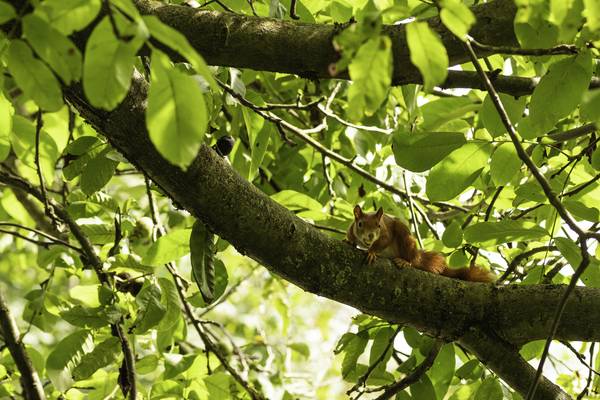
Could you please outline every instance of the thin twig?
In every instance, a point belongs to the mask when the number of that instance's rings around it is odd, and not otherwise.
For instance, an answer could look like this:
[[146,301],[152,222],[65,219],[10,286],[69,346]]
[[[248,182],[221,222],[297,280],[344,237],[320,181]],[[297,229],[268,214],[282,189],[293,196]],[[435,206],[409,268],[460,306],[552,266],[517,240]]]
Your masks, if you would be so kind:
[[[577,357],[580,362],[594,374],[600,377],[600,372],[599,372],[592,368],[591,363],[593,363],[593,358],[590,359],[590,363],[589,363],[585,360],[585,356],[578,351],[567,341],[561,340],[560,343],[564,345],[566,347]],[[596,342],[592,342],[593,345]]]
[[15,223],[0,221],[0,226],[9,226],[18,228],[26,230],[37,234],[49,240],[53,243],[46,243],[49,245],[62,245],[81,253],[82,249],[78,247],[74,246],[67,242],[59,238],[57,238],[49,234],[37,229],[25,226]]
[[[399,196],[404,199],[407,199],[407,194],[395,187],[377,178],[362,168],[353,163],[353,159],[348,159],[330,150],[314,139],[309,135],[321,132],[327,129],[327,124],[324,122],[316,126],[309,129],[302,129],[288,122],[273,114],[256,109],[256,106],[227,85],[217,79],[217,83],[228,93],[243,105],[249,108],[266,120],[283,127],[287,129],[319,152],[325,155],[331,159],[345,166],[367,180],[372,182],[386,190]],[[469,212],[466,208],[449,203],[437,202],[431,202],[430,200],[415,196],[414,198],[425,204],[429,204],[441,207],[453,208],[465,212]]]
[[34,160],[39,181],[45,213],[50,217],[53,224],[58,231],[58,227],[56,223],[56,217],[48,202],[48,196],[42,172],[40,161],[40,136],[43,125],[42,110],[39,108],[36,117],[35,147],[35,151]]
[[402,175],[405,191],[406,191],[409,208],[413,225],[413,229],[415,233],[419,246],[422,250],[424,248],[422,239],[420,233],[413,203],[406,177],[406,171],[402,171]]
[[499,279],[498,277],[498,282],[504,281],[519,265],[523,260],[526,260],[533,255],[541,252],[550,251],[556,251],[558,247],[554,246],[542,246],[540,247],[534,248],[524,252],[518,255],[512,260],[507,269]]
[[554,207],[558,213],[567,224],[580,238],[581,262],[571,279],[567,288],[557,307],[550,332],[545,345],[535,377],[526,396],[526,400],[531,400],[535,393],[543,368],[544,363],[548,355],[550,345],[555,335],[569,295],[576,285],[577,281],[586,268],[589,263],[589,257],[586,240],[587,237],[595,237],[590,233],[586,233],[579,227],[568,213],[552,189],[549,183],[539,170],[527,154],[519,140],[516,132],[506,112],[498,95],[488,77],[483,70],[471,45],[468,39],[465,44],[472,62],[485,86],[504,125],[513,143],[520,158],[528,167],[542,188],[549,201]]
[[475,54],[469,41],[466,41],[465,44],[472,62],[484,83],[492,101],[511,139],[520,158],[530,170],[541,187],[549,201],[569,227],[581,237],[585,237],[585,232],[579,227],[568,213],[552,189],[549,183],[526,152],[519,140],[517,133],[506,112],[498,94],[495,90],[490,80],[483,70]]
[[372,363],[364,374],[359,378],[354,386],[345,393],[349,396],[354,392],[357,391],[362,387],[365,386],[366,382],[371,374],[374,370],[383,360],[390,349],[393,345],[396,337],[402,329],[402,326],[398,326],[397,328],[389,340],[385,348],[378,358]]
[[20,373],[20,378],[24,396],[27,400],[43,400],[46,398],[41,381],[26,351],[24,344],[19,338],[20,337],[17,325],[11,314],[4,296],[3,292],[0,287],[0,330],[4,341]]
[[257,268],[258,267],[252,267],[251,271],[241,278],[234,284],[228,287],[227,289],[219,299],[206,307],[198,314],[197,318],[202,318],[206,314],[225,301],[234,293],[240,285],[246,281],[253,275]]
[[387,134],[388,135],[393,133],[394,129],[387,129],[381,128],[374,126],[356,125],[343,119],[339,116],[327,108],[319,104],[317,107],[320,112],[326,116],[331,118],[335,120],[341,124],[355,129],[360,130],[371,132]]
[[572,277],[556,309],[550,332],[546,341],[534,379],[524,400],[532,400],[534,397],[541,374],[542,375],[544,363],[549,353],[549,348],[558,328],[568,297],[575,287],[578,280],[585,270],[590,262],[589,255],[587,248],[586,240],[582,237],[580,244],[582,260]]
[[[71,217],[58,203],[51,199],[46,198],[55,213],[69,228],[73,235],[80,244],[83,253],[87,263],[92,267],[101,283],[113,287],[107,275],[102,268],[102,261],[98,256],[90,240],[77,223]],[[125,374],[125,382],[122,387],[128,391],[130,400],[135,400],[137,396],[137,386],[135,374],[135,366],[133,352],[128,340],[120,323],[111,324],[111,328],[115,336],[119,338],[124,356],[123,362]],[[43,203],[44,197],[41,191],[34,187],[27,181],[18,176],[3,172],[0,172],[0,182],[16,187],[30,194]]]
[[570,55],[577,54],[579,49],[574,45],[562,44],[549,48],[527,49],[505,46],[496,46],[484,44],[477,41],[471,37],[469,37],[469,41],[476,47],[482,50],[498,54],[520,55],[529,56],[539,56],[558,55],[565,54]]
[[[219,346],[212,341],[196,316],[193,311],[185,296],[186,289],[182,285],[185,281],[178,273],[173,263],[167,263],[166,267],[173,278],[184,312],[204,344],[207,351],[212,352],[219,360],[223,366],[238,383],[243,387],[253,400],[264,400],[265,398],[243,377],[231,366]],[[164,235],[166,231],[160,222],[156,207],[154,203],[154,198],[150,189],[150,181],[147,175],[144,173],[147,195],[152,219],[156,229],[156,237]]]
[[418,382],[421,378],[431,367],[441,348],[443,343],[440,340],[436,340],[427,356],[419,366],[414,369],[411,373],[402,379],[392,384],[383,387],[384,388],[384,393],[377,397],[376,400],[385,400],[389,399],[402,390],[403,390],[412,384]]
[[[582,390],[578,395],[576,400],[580,400],[589,393],[589,389],[592,379],[592,372],[598,373],[592,369],[592,368],[588,366],[588,375],[585,387]],[[592,342],[589,352],[590,358],[590,363],[593,362],[594,350],[596,342]]]
[[563,142],[572,139],[587,135],[594,132],[598,130],[598,129],[595,123],[590,123],[585,125],[565,131],[556,133],[551,133],[547,136],[551,139],[556,142]]

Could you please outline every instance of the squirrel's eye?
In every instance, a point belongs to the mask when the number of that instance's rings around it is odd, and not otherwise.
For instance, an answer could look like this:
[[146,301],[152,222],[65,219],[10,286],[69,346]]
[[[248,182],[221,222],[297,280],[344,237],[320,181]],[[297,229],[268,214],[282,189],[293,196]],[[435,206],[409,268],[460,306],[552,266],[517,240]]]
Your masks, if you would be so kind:
[[362,221],[359,221],[358,223],[358,227],[361,228],[362,228]]

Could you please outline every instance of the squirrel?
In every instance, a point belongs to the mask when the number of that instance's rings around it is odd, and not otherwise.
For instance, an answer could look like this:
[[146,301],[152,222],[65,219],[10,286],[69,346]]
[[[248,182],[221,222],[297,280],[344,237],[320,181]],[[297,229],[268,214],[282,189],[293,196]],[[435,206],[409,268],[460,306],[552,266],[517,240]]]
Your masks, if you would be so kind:
[[436,274],[467,281],[482,282],[495,282],[495,275],[483,268],[477,266],[454,269],[447,266],[444,256],[436,252],[430,251],[424,251],[417,248],[416,241],[411,235],[407,226],[398,219],[384,213],[381,207],[374,213],[365,213],[357,204],[354,208],[354,220],[348,229],[345,241],[353,245],[367,250],[367,261],[371,265],[378,256],[391,259],[398,267],[412,267]]

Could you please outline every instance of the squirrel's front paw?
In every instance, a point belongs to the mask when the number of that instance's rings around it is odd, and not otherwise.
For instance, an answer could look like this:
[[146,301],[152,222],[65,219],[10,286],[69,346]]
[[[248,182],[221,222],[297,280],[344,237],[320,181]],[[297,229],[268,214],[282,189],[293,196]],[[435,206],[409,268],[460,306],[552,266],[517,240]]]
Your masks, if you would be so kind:
[[368,250],[367,257],[367,261],[369,265],[373,263],[376,260],[377,256],[375,252],[369,251]]
[[403,259],[398,257],[399,258],[394,258],[393,261],[396,266],[402,268],[411,267],[411,264],[407,261]]

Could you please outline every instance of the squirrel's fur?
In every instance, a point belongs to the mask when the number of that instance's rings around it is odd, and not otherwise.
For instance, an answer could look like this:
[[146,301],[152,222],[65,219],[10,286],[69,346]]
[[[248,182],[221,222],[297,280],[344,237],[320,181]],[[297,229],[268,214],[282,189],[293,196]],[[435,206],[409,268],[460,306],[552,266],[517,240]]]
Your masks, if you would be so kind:
[[407,226],[398,219],[383,213],[382,207],[373,213],[365,213],[358,204],[354,209],[355,219],[347,231],[346,241],[354,246],[358,246],[367,250],[367,259],[370,265],[378,256],[392,259],[395,264],[401,267],[409,266],[429,272],[467,281],[484,282],[492,282],[496,279],[494,274],[478,266],[468,267],[457,269],[449,268],[443,256],[436,252],[421,250],[417,248],[416,241],[411,235]]

